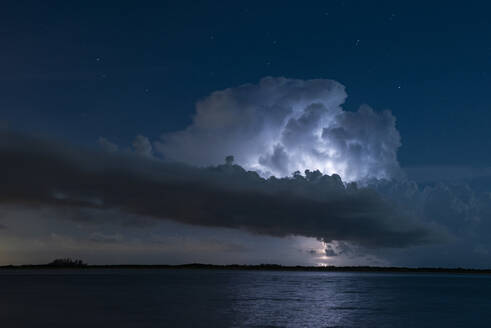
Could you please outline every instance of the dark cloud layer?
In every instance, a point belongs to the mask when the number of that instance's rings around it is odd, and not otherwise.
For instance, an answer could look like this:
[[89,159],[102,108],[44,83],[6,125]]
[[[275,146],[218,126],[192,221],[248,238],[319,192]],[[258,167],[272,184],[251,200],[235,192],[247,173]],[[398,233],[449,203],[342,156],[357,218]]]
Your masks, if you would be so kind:
[[[441,236],[434,229],[396,210],[375,191],[365,188],[357,188],[355,184],[345,185],[337,175],[328,176],[317,172],[306,172],[306,176],[264,179],[254,172],[246,171],[239,166],[230,164],[206,168],[198,168],[165,162],[136,154],[92,151],[54,142],[2,131],[0,135],[0,169],[5,173],[0,189],[0,201],[5,204],[31,206],[35,205],[73,209],[85,208],[114,209],[133,214],[171,220],[194,225],[236,228],[258,233],[277,236],[298,235],[317,238],[325,241],[342,240],[369,247],[401,247],[437,241]],[[150,148],[141,146],[143,155],[149,154]]]

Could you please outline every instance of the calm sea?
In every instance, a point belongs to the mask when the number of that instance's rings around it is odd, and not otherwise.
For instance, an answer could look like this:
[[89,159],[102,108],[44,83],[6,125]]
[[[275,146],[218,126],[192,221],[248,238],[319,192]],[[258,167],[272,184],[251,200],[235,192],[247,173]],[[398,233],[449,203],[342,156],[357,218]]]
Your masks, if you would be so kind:
[[491,275],[427,274],[345,273],[225,271],[193,270],[82,270],[28,271],[0,271],[0,327],[249,327],[491,327]]

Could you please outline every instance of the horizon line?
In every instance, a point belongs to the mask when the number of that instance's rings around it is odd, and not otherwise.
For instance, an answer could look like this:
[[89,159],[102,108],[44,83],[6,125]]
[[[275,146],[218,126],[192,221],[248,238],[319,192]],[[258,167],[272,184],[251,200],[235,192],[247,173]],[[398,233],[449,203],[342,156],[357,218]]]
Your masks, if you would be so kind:
[[342,272],[392,272],[447,273],[482,273],[491,274],[491,268],[480,269],[476,268],[452,267],[415,267],[393,266],[371,266],[367,265],[349,266],[336,266],[332,265],[320,266],[289,265],[271,264],[267,263],[259,264],[215,264],[197,263],[175,264],[86,264],[82,262],[76,265],[71,264],[59,265],[51,263],[44,264],[0,265],[0,269],[210,269],[221,270],[268,271],[309,271]]

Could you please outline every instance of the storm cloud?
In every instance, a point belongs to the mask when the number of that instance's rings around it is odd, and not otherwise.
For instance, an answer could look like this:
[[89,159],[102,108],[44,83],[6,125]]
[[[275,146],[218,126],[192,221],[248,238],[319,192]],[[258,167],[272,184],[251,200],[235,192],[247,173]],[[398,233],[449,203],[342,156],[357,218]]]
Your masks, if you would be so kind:
[[358,188],[355,183],[345,184],[338,175],[324,175],[318,171],[306,171],[305,176],[298,174],[288,178],[263,178],[258,174],[231,163],[204,168],[200,168],[167,162],[134,153],[95,151],[46,140],[4,131],[0,133],[0,171],[5,172],[0,189],[0,201],[2,205],[54,207],[77,211],[81,208],[90,208],[102,210],[115,210],[147,217],[170,220],[193,225],[241,229],[256,233],[277,236],[297,235],[316,238],[323,241],[342,240],[367,247],[403,247],[439,241],[443,237],[439,230],[399,211],[375,191],[367,188]]
[[377,112],[367,106],[363,106],[356,112],[345,111],[342,106],[347,96],[344,85],[332,80],[322,79],[306,80],[266,77],[257,84],[249,84],[214,92],[208,97],[198,102],[192,124],[184,130],[163,135],[161,141],[156,143],[156,150],[167,158],[195,165],[217,165],[227,155],[234,154],[238,164],[247,169],[254,170],[266,177],[273,175],[279,177],[289,176],[293,171],[318,170],[325,174],[338,174],[346,181],[358,181],[372,178],[379,179],[388,179],[398,175],[400,170],[397,158],[397,151],[400,145],[400,137],[395,125],[395,118],[389,111]]

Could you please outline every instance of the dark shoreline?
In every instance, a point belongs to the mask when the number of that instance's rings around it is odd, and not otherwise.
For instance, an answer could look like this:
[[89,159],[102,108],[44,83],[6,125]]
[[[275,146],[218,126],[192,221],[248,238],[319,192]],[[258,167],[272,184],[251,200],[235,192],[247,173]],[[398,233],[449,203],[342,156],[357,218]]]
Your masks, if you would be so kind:
[[19,269],[41,269],[85,269],[89,270],[94,269],[166,269],[223,270],[254,271],[294,271],[317,272],[365,272],[388,273],[433,273],[476,274],[491,274],[491,269],[446,268],[434,267],[419,267],[415,268],[405,267],[389,267],[367,266],[327,266],[323,267],[313,266],[284,266],[272,264],[250,265],[219,265],[192,263],[193,264],[173,265],[92,265],[70,266],[59,266],[47,264],[41,265],[14,265],[0,266],[0,270]]

